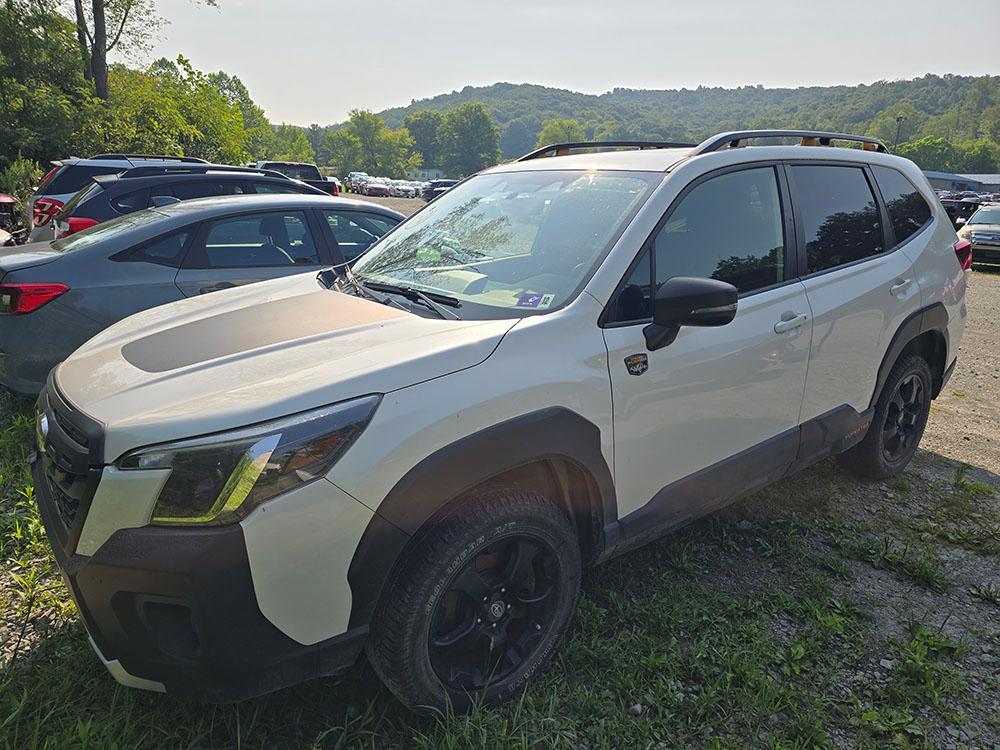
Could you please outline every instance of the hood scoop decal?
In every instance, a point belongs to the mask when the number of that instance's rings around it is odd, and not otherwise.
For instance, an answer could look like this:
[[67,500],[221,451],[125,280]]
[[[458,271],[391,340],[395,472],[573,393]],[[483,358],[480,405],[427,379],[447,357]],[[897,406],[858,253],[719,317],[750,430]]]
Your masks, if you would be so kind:
[[291,341],[330,333],[340,330],[406,316],[406,312],[365,300],[356,299],[337,292],[323,291],[270,301],[263,295],[259,303],[180,324],[132,341],[121,348],[123,358],[135,367],[149,373],[160,373]]

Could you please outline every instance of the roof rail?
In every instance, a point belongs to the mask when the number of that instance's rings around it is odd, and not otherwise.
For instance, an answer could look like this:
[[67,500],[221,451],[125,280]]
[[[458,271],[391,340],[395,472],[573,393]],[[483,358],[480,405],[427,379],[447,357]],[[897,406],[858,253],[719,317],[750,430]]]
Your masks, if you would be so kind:
[[598,150],[629,149],[643,150],[650,149],[692,148],[697,144],[662,141],[590,141],[588,142],[575,142],[551,144],[532,151],[515,160],[519,162],[552,156],[562,156],[573,150],[588,149]]
[[96,160],[130,160],[134,159],[143,160],[153,160],[174,161],[188,163],[209,163],[205,160],[198,157],[145,154],[107,153],[95,155],[89,158]]
[[173,165],[133,167],[124,171],[117,176],[122,179],[171,174],[203,174],[211,172],[253,174],[290,180],[288,176],[274,170],[240,167],[225,165],[216,165],[206,163],[198,165]]
[[736,148],[746,146],[746,141],[750,139],[777,138],[799,138],[802,146],[832,146],[831,141],[846,141],[863,143],[862,149],[887,153],[888,149],[882,141],[866,136],[820,131],[798,130],[747,130],[727,132],[714,135],[697,145],[691,155],[693,156],[713,152],[725,148]]

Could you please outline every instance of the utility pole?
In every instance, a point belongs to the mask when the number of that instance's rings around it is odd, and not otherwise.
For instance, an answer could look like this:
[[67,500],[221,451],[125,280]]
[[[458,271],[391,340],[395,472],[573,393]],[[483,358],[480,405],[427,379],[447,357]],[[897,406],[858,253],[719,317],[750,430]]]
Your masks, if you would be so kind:
[[897,115],[895,119],[897,126],[894,144],[893,148],[894,152],[898,147],[900,137],[901,127],[905,117],[901,115]]

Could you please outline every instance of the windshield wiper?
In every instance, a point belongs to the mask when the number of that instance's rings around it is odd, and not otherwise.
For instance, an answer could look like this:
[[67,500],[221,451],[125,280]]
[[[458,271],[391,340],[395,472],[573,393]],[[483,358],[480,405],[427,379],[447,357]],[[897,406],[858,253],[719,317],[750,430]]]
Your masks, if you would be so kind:
[[460,299],[446,295],[428,292],[409,286],[389,284],[381,282],[367,281],[361,283],[369,290],[374,290],[397,294],[415,302],[421,302],[443,319],[461,320],[461,316],[443,306],[454,307],[461,307]]
[[[344,277],[354,288],[359,296],[367,297],[382,304],[389,305],[411,312],[404,306],[387,296],[378,293],[372,290],[357,277],[349,265],[345,263],[342,267],[344,271]],[[321,272],[321,281],[323,281],[322,276],[323,272]]]

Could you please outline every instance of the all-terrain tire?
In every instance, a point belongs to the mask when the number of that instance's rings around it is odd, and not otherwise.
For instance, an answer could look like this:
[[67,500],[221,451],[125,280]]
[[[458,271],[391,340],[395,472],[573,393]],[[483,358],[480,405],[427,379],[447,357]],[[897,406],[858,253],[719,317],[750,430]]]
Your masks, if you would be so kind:
[[[581,574],[581,558],[578,539],[567,515],[550,500],[533,492],[517,489],[496,489],[452,503],[444,513],[418,532],[387,585],[374,614],[367,649],[368,659],[377,674],[402,703],[412,708],[465,711],[477,703],[497,703],[511,698],[543,667],[564,636],[577,606]],[[454,598],[456,582],[495,550],[523,544],[543,550],[546,575],[551,577],[551,603],[546,599],[547,622],[530,625],[539,632],[531,637],[532,647],[517,667],[511,660],[512,673],[497,681],[490,680],[474,692],[441,678],[440,651],[433,651],[432,637],[440,626],[446,596]],[[487,570],[477,580],[500,580]],[[461,606],[479,606],[478,602],[469,605],[463,598]],[[528,606],[512,600],[515,608]],[[499,587],[488,596],[499,596]]]
[[[900,358],[892,368],[877,401],[871,424],[865,437],[860,443],[838,456],[839,463],[847,470],[864,477],[875,479],[886,479],[903,470],[913,457],[925,428],[930,408],[932,385],[932,373],[926,360],[919,355],[909,354]],[[920,403],[909,403],[915,397]]]

